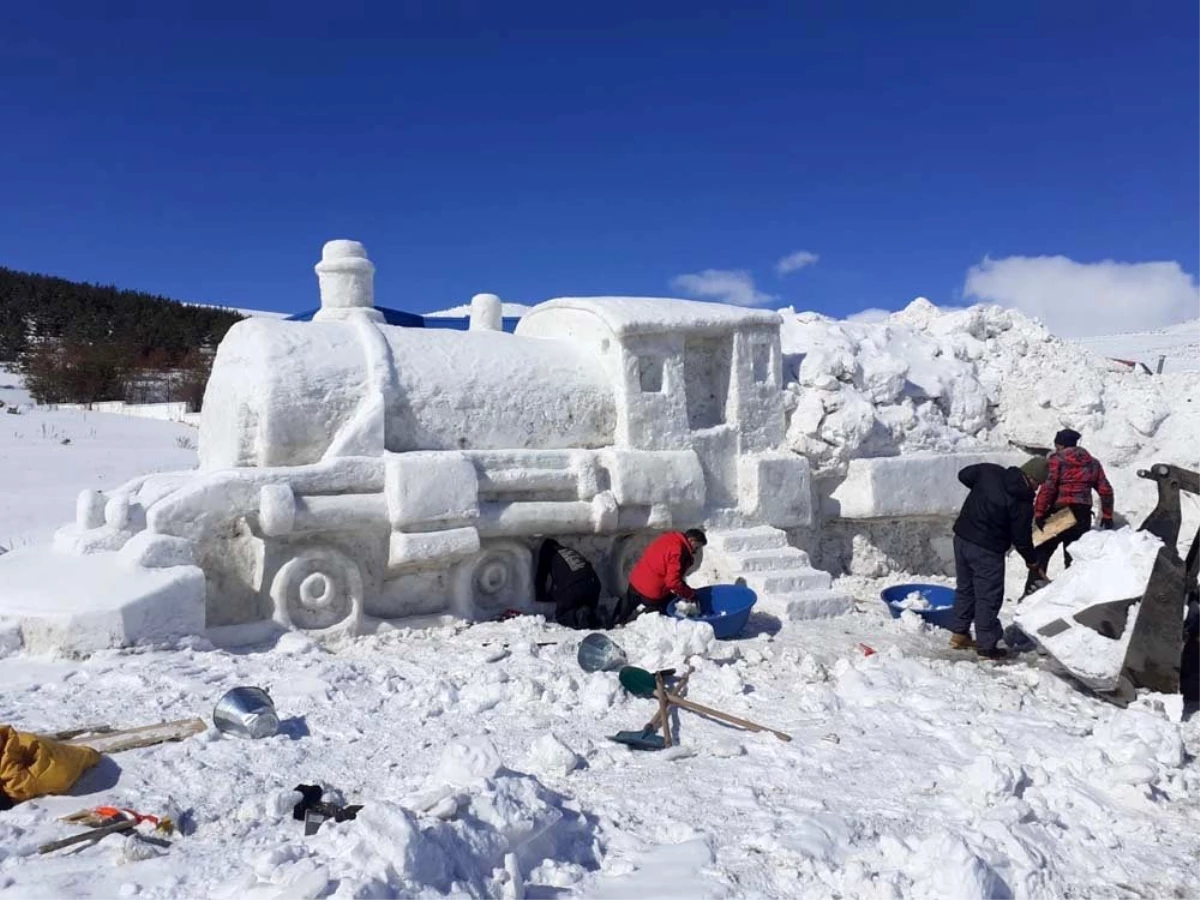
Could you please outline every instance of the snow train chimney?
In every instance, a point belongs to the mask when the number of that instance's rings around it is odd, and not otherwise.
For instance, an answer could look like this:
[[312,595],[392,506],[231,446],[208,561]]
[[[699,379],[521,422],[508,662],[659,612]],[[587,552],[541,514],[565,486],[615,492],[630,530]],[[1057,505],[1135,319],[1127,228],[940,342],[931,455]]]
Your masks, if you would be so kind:
[[500,298],[493,294],[477,294],[472,297],[470,307],[469,330],[478,330],[499,331],[503,330],[502,313],[502,304]]
[[375,267],[368,257],[364,246],[357,241],[340,239],[327,242],[323,248],[321,261],[314,267],[319,281],[321,308],[314,316],[314,320],[344,319],[356,315],[363,315],[377,321],[383,321],[382,313],[375,309],[373,290],[373,278]]

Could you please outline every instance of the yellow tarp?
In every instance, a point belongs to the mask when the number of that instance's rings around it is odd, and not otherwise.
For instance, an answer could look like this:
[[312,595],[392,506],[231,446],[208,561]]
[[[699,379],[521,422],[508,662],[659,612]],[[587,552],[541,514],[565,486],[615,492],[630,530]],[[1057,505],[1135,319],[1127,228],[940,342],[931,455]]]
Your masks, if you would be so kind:
[[46,795],[67,793],[82,774],[100,761],[101,755],[90,747],[69,745],[33,734],[18,731],[8,726],[0,725],[0,789],[15,803]]

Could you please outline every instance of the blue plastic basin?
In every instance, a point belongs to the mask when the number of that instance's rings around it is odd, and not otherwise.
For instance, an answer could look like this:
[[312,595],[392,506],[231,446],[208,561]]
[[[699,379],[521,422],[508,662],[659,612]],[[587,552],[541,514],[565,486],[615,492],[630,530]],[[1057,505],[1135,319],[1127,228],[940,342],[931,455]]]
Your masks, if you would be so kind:
[[881,596],[893,618],[899,618],[904,610],[898,604],[913,591],[920,593],[931,605],[929,610],[912,610],[926,621],[938,627],[949,629],[955,598],[955,589],[939,585],[917,583],[896,585],[882,591]]
[[700,605],[701,615],[689,617],[677,612],[678,599],[670,602],[667,608],[667,614],[675,618],[708,623],[713,629],[716,639],[732,639],[744,630],[757,599],[757,595],[752,589],[739,585],[716,585],[697,589],[695,600]]

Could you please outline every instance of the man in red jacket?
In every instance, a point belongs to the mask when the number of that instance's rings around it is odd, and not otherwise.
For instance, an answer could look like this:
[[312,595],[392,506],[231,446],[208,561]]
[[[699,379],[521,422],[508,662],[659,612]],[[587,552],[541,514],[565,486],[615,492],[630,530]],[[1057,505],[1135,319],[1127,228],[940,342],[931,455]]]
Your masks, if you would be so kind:
[[624,600],[617,611],[616,624],[623,624],[633,618],[638,606],[665,613],[666,605],[673,595],[686,599],[692,599],[696,592],[685,583],[685,575],[695,562],[696,552],[707,543],[705,533],[699,529],[691,529],[685,532],[669,532],[660,536],[649,545],[631,572]]
[[1083,448],[1077,445],[1082,435],[1071,429],[1063,429],[1054,438],[1055,452],[1048,457],[1048,475],[1037,494],[1034,510],[1034,523],[1040,531],[1049,516],[1060,509],[1069,507],[1075,515],[1076,524],[1037,548],[1038,566],[1044,573],[1057,547],[1062,546],[1065,566],[1070,567],[1073,559],[1066,548],[1088,531],[1092,525],[1092,491],[1097,492],[1101,503],[1100,529],[1113,528],[1114,493],[1101,464]]

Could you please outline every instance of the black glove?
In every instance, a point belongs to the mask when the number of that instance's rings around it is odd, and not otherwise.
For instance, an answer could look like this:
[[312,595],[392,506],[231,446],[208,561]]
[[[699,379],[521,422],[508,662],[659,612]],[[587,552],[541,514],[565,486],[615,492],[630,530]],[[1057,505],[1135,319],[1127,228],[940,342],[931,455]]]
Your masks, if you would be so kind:
[[1034,524],[1037,530],[1040,531],[1044,530],[1046,519],[1044,518],[1038,518],[1034,520]]
[[1102,518],[1098,527],[1102,530],[1112,530],[1114,527],[1114,521],[1110,518]]

